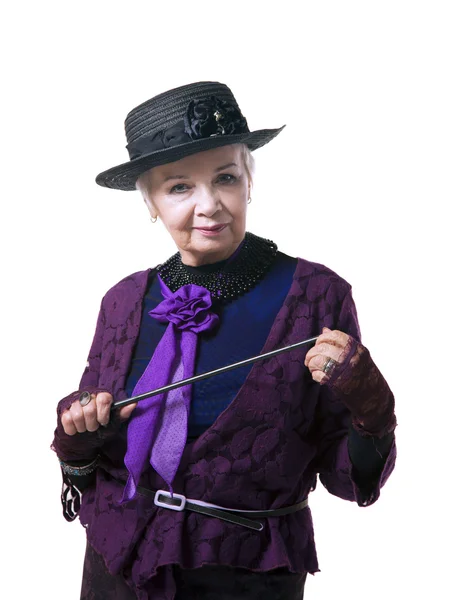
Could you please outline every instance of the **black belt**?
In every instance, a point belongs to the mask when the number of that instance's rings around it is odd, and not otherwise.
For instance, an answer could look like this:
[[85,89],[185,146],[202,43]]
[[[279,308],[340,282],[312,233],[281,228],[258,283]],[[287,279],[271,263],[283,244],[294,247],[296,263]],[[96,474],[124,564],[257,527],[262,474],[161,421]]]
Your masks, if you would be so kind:
[[[303,509],[308,505],[308,498],[294,505],[277,509],[265,510],[259,511],[230,509],[216,506],[202,501],[189,499],[182,495],[174,493],[172,498],[169,492],[163,490],[153,491],[141,486],[137,486],[137,492],[152,499],[157,506],[177,511],[187,510],[205,515],[210,516],[255,530],[260,531],[264,528],[263,523],[252,519],[257,518],[283,516],[294,513]],[[125,485],[124,481],[120,481],[121,485]]]

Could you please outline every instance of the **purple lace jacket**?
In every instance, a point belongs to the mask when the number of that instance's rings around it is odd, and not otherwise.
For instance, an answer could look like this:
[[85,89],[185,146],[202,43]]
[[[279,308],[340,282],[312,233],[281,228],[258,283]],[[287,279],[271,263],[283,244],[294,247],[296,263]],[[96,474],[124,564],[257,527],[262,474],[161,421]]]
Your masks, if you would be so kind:
[[[288,506],[301,501],[316,487],[317,476],[330,493],[363,506],[374,503],[394,467],[396,455],[395,438],[381,474],[376,476],[370,488],[359,489],[348,451],[348,429],[352,421],[362,435],[381,437],[395,428],[393,395],[362,343],[350,284],[325,266],[299,259],[289,292],[273,324],[263,350],[267,351],[318,335],[324,326],[346,332],[351,338],[345,362],[323,386],[315,382],[303,362],[308,349],[298,349],[255,364],[232,403],[200,437],[186,446],[174,485],[174,492],[225,507],[258,510]],[[79,516],[91,545],[102,555],[111,574],[122,573],[139,599],[172,600],[176,592],[171,565],[178,564],[185,568],[198,568],[205,564],[227,565],[263,571],[286,565],[293,572],[318,572],[310,507],[288,516],[268,518],[262,533],[210,517],[188,512],[177,512],[154,506],[148,498],[140,495],[128,503],[119,505],[124,488],[117,480],[127,481],[123,460],[127,440],[117,423],[94,432],[68,436],[64,433],[59,416],[77,399],[81,391],[109,391],[116,401],[125,398],[126,379],[140,325],[143,298],[151,268],[126,277],[109,290],[103,298],[87,366],[81,378],[79,389],[58,403],[58,423],[52,447],[62,460],[74,461],[101,456],[95,484],[84,491]],[[140,484],[154,490],[166,487],[151,467],[143,474]]]

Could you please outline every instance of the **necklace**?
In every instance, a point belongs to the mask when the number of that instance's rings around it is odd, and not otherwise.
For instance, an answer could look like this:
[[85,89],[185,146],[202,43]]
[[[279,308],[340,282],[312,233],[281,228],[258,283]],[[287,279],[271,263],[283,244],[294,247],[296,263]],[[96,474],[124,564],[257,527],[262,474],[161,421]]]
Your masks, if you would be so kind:
[[272,265],[277,253],[277,245],[272,241],[247,232],[240,250],[235,258],[222,265],[218,270],[211,272],[199,272],[195,273],[188,269],[182,262],[180,252],[176,253],[165,262],[157,267],[160,277],[172,292],[187,284],[193,284],[204,287],[210,291],[213,302],[224,304],[249,291],[262,279]]

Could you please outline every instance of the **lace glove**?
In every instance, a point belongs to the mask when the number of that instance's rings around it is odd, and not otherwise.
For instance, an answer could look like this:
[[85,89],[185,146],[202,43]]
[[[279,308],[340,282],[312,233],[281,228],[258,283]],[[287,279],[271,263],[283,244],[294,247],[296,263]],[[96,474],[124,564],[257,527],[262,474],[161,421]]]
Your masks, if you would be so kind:
[[61,499],[64,518],[68,521],[73,521],[77,516],[80,509],[83,491],[95,482],[96,469],[101,449],[105,442],[113,437],[118,433],[121,423],[119,411],[112,412],[108,423],[105,427],[101,426],[95,431],[87,431],[70,435],[65,432],[61,420],[62,414],[71,407],[73,403],[77,401],[84,390],[90,393],[110,392],[106,389],[93,386],[84,386],[83,389],[73,393],[63,399],[58,403],[57,410],[58,419],[53,442],[51,446],[59,458],[62,476],[62,482]]
[[[386,381],[372,359],[368,349],[351,336],[339,331],[325,328],[323,333],[316,341],[316,345],[306,354],[305,363],[312,373],[314,379],[321,384],[329,387],[334,398],[342,402],[349,410],[352,416],[352,425],[361,436],[372,436],[381,438],[394,431],[397,423],[394,411],[395,406],[394,397]],[[332,359],[331,368],[324,370],[328,357]]]
[[86,391],[97,394],[101,392],[106,392],[111,393],[108,389],[91,386],[86,386],[81,390],[77,391],[64,398],[58,403],[57,410],[57,426],[55,430],[54,437],[51,447],[62,461],[82,466],[83,463],[90,462],[96,458],[105,442],[115,436],[119,430],[121,423],[119,416],[118,411],[112,411],[108,425],[99,427],[96,431],[79,433],[73,435],[69,435],[65,432],[61,421],[61,417],[64,412],[69,409],[72,404],[78,400],[82,392]]

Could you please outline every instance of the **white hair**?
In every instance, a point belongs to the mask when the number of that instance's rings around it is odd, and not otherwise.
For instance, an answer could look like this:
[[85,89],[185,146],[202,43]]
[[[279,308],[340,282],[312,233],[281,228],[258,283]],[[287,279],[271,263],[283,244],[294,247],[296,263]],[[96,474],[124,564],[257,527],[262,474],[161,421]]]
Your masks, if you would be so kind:
[[[241,154],[246,172],[248,177],[250,188],[252,188],[255,171],[255,160],[250,150],[245,143],[236,144],[241,147]],[[139,176],[136,182],[136,187],[141,193],[145,202],[148,206],[149,195],[150,196],[148,173],[152,170],[150,169]]]
[[255,161],[254,157],[249,148],[246,144],[240,144],[242,153],[242,157],[251,188],[253,187],[253,182],[255,171]]

